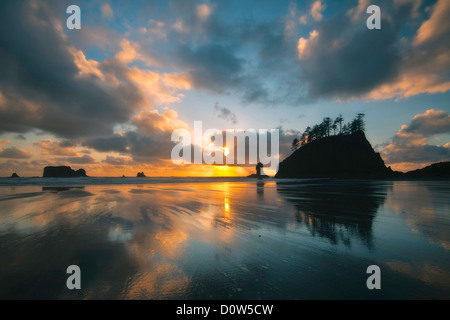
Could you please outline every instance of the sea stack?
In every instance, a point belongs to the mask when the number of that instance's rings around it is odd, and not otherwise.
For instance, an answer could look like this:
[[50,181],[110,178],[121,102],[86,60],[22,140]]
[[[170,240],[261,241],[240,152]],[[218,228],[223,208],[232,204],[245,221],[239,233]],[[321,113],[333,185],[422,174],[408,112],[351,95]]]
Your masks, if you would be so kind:
[[13,173],[10,178],[19,178],[19,175],[17,173]]
[[137,176],[135,177],[141,178],[145,178],[146,177],[144,173],[145,172],[138,172]]
[[72,167],[66,166],[48,166],[44,168],[43,175],[44,178],[48,177],[57,178],[79,177],[87,177],[86,172],[84,169],[80,169],[76,171],[71,168]]
[[385,164],[379,153],[376,153],[367,139],[363,131],[359,131],[349,135],[330,136],[313,141],[301,147],[280,163],[276,178],[382,178],[391,177],[395,174],[390,168],[386,168]]
[[258,162],[258,164],[256,166],[256,171],[257,179],[260,180],[262,179],[261,170],[263,166],[264,165],[260,162]]

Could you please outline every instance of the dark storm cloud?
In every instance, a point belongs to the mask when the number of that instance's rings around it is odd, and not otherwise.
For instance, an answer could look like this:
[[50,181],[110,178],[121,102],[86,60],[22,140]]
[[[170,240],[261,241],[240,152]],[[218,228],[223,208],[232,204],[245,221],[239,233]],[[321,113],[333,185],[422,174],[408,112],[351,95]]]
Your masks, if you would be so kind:
[[0,108],[0,131],[24,132],[37,128],[64,137],[73,137],[112,132],[114,124],[127,121],[134,107],[141,99],[138,89],[126,82],[115,87],[99,85],[96,76],[78,78],[78,70],[68,44],[58,27],[65,28],[65,10],[64,3],[57,1],[39,2],[11,1],[1,1],[0,6],[0,28],[5,31],[0,33],[0,89],[8,108]]

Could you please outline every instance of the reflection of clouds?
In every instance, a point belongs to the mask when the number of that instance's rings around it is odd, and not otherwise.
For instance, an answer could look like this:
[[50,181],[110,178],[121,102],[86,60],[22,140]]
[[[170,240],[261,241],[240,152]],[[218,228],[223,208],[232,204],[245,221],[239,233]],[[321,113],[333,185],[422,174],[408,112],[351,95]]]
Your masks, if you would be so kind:
[[149,266],[145,273],[141,271],[135,274],[129,284],[124,289],[121,295],[122,298],[127,299],[161,299],[181,296],[187,293],[185,291],[189,286],[189,278],[184,273],[176,264],[165,261],[156,261],[155,266]]
[[450,283],[450,274],[449,272],[438,267],[430,264],[424,264],[419,266],[415,266],[411,264],[403,262],[397,261],[390,261],[386,263],[390,269],[399,272],[408,276],[438,287],[444,286],[444,287]]
[[[47,189],[43,192],[37,187],[18,187],[14,190],[0,189],[0,194],[22,194],[40,192],[38,196],[28,197],[17,196],[3,201],[0,210],[0,236],[6,236],[7,250],[0,247],[0,252],[9,263],[1,265],[0,279],[15,272],[15,264],[21,265],[22,272],[31,274],[25,279],[32,284],[34,277],[49,277],[55,268],[64,269],[64,265],[82,263],[83,274],[87,276],[82,298],[184,298],[189,296],[191,277],[183,270],[184,266],[202,262],[195,262],[198,257],[209,254],[203,251],[205,246],[223,249],[224,245],[231,248],[240,247],[245,234],[255,226],[269,223],[271,228],[285,228],[287,219],[275,224],[281,217],[291,217],[282,211],[278,216],[273,216],[277,194],[271,183],[266,183],[265,199],[258,198],[254,184],[226,182],[222,183],[206,183],[137,185],[92,185],[74,189]],[[61,297],[59,290],[51,291],[53,287],[49,286],[48,297]],[[25,239],[24,244],[7,237]],[[0,288],[0,297],[5,293],[7,289]],[[62,255],[57,262],[50,257]],[[26,284],[23,290],[24,297],[28,289]],[[64,246],[70,246],[69,250],[64,250]],[[34,243],[41,245],[34,249]],[[11,282],[9,287],[17,285]]]
[[[27,244],[38,240],[37,235],[46,236],[52,233],[52,240],[63,244],[73,231],[91,238],[95,235],[95,243],[87,240],[88,248],[78,242],[84,242],[78,236],[73,238],[74,244],[65,257],[70,260],[74,259],[73,255],[84,254],[78,250],[96,252],[102,248],[123,248],[119,255],[111,255],[107,260],[109,265],[120,265],[125,261],[137,269],[133,272],[131,267],[126,267],[129,273],[125,283],[104,284],[104,277],[97,273],[95,282],[106,285],[104,294],[100,288],[85,291],[85,298],[110,297],[111,291],[125,285],[120,296],[128,298],[148,298],[181,297],[186,293],[178,288],[188,288],[189,278],[185,275],[181,266],[186,258],[186,248],[194,242],[209,243],[216,241],[228,243],[232,242],[234,232],[232,203],[236,197],[245,197],[236,185],[226,183],[210,184],[195,183],[186,188],[186,185],[125,185],[99,186],[93,185],[79,188],[51,187],[43,190],[38,187],[19,187],[14,190],[0,190],[0,194],[10,197],[2,201],[0,230],[8,234],[15,233],[27,237]],[[25,264],[24,269],[36,267],[29,260],[25,250],[23,259],[17,259],[22,255],[16,254],[16,261]],[[90,265],[97,262],[97,252],[89,260]],[[47,263],[39,262],[40,267],[45,267]],[[127,254],[127,259],[122,258],[122,254]],[[61,228],[69,230],[61,233]],[[7,269],[5,274],[14,269]],[[60,254],[54,251],[50,254]]]
[[394,212],[402,217],[414,233],[420,232],[424,234],[429,242],[439,245],[446,249],[450,249],[450,235],[448,232],[450,221],[448,215],[450,208],[448,197],[449,187],[447,182],[437,181],[398,181],[393,184],[392,189],[388,190],[386,201],[386,206]]
[[173,229],[171,230],[161,230],[157,232],[154,238],[160,243],[161,249],[164,253],[164,255],[171,256],[175,256],[179,253],[177,251],[182,243],[187,240],[187,235],[182,231]]
[[116,226],[111,228],[110,229],[108,233],[108,240],[112,242],[126,242],[132,239],[132,233],[128,231],[124,231],[120,226]]

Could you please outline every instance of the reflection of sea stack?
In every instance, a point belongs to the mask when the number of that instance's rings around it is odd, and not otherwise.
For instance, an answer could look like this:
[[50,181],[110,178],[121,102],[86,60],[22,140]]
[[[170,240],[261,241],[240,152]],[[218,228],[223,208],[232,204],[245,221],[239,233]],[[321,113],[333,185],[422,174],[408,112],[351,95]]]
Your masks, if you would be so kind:
[[43,177],[51,177],[55,178],[56,177],[60,178],[75,177],[87,177],[86,172],[84,169],[80,169],[76,171],[72,169],[68,166],[47,166],[46,168],[45,166],[43,173]]
[[146,177],[144,173],[145,172],[138,172],[137,176],[135,177],[145,178]]
[[19,177],[17,173],[13,173],[10,178],[19,178]]
[[259,180],[262,179],[261,170],[263,168],[263,164],[261,162],[258,162],[257,166],[256,164],[256,170],[257,174],[256,172],[257,177]]

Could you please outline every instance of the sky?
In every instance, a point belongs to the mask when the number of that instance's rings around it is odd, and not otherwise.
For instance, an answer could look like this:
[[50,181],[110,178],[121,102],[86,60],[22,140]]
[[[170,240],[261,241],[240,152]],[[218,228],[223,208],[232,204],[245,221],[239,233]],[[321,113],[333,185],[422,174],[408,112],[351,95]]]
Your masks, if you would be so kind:
[[[203,129],[280,129],[280,161],[290,154],[290,143],[308,127],[321,122],[324,117],[336,118],[341,113],[347,123],[359,113],[365,113],[367,138],[389,167],[401,171],[417,169],[435,162],[450,161],[450,0],[338,1],[196,1],[186,0],[164,1],[79,1],[49,0],[15,1],[0,1],[0,176],[9,176],[15,171],[21,176],[41,176],[44,167],[50,165],[67,165],[75,169],[84,168],[90,176],[134,176],[143,170],[147,176],[240,176],[255,172],[254,166],[239,166],[176,164],[171,160],[171,152],[176,143],[171,138],[174,130],[185,129],[193,134],[194,121],[202,121]],[[369,30],[366,25],[368,5],[378,5],[381,10],[381,29]],[[78,5],[81,12],[81,29],[67,29],[66,22],[70,15],[65,10],[72,4]]]

